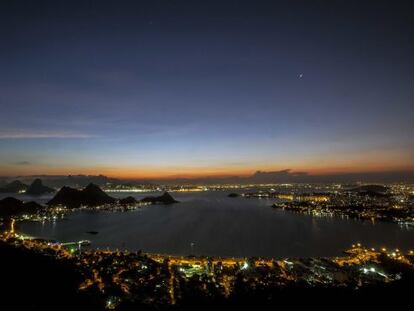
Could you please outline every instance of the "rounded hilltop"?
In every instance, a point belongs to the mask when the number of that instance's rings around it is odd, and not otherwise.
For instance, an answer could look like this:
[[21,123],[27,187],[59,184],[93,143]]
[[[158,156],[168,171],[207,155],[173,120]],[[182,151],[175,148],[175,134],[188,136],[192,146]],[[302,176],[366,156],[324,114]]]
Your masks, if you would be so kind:
[[115,203],[116,199],[111,197],[104,192],[100,187],[92,183],[91,183],[81,190],[80,190],[65,186],[61,188],[58,192],[47,204],[50,206],[62,205],[71,208],[77,208],[83,206],[96,206]]
[[55,192],[55,189],[43,185],[42,180],[38,178],[36,178],[28,188],[27,187],[26,194],[31,195],[41,195]]
[[25,214],[30,214],[35,213],[43,209],[43,206],[33,201],[25,202],[15,198],[11,197],[6,197],[0,201],[0,217],[5,219],[9,219],[10,217]]
[[62,187],[56,194],[47,204],[50,206],[55,206],[59,205],[71,208],[78,208],[82,206],[93,207],[110,204],[130,205],[139,203],[160,204],[168,204],[179,203],[167,192],[160,196],[154,196],[146,197],[139,201],[137,201],[134,197],[130,196],[120,199],[119,200],[110,196],[101,189],[97,184],[89,183],[86,187],[80,190],[66,186]]
[[178,203],[178,201],[173,198],[168,192],[164,192],[163,195],[157,197],[151,196],[153,197],[146,197],[141,200],[141,202],[145,203],[158,204],[169,204]]
[[4,185],[5,186],[0,187],[0,193],[15,193],[24,192],[27,190],[28,186],[20,181],[18,180],[16,180],[9,183]]

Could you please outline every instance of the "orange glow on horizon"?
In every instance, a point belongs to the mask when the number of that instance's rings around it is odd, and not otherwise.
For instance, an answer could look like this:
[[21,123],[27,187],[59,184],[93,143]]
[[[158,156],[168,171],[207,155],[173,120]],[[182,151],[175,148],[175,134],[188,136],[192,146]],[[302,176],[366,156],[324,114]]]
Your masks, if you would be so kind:
[[[76,167],[72,168],[52,167],[42,166],[23,171],[9,170],[0,173],[3,176],[52,175],[104,175],[115,178],[124,179],[151,180],[151,179],[168,180],[179,178],[186,178],[190,179],[203,178],[221,178],[238,176],[241,177],[247,177],[253,175],[256,171],[273,172],[285,170],[287,166],[281,167],[275,166],[251,168],[236,168],[214,167],[167,167],[130,167],[109,168],[104,166],[100,167]],[[318,176],[328,175],[362,173],[410,172],[414,170],[414,165],[387,166],[378,164],[376,165],[343,166],[339,167],[330,166],[322,167],[309,167],[305,166],[298,168],[292,169],[290,173],[301,172],[305,172],[311,175],[320,175]]]

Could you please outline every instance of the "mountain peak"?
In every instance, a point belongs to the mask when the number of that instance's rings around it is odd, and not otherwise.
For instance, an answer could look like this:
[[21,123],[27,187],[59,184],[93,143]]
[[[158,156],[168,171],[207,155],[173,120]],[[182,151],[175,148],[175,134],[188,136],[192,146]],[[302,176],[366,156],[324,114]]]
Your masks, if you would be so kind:
[[28,188],[26,191],[27,194],[32,195],[41,195],[43,194],[55,192],[55,190],[44,185],[43,184],[41,179],[37,178],[36,178]]
[[7,184],[0,188],[0,193],[18,193],[18,192],[27,190],[28,186],[20,181],[18,179]]
[[164,192],[161,196],[155,197],[146,197],[141,200],[141,202],[143,202],[155,204],[167,204],[178,203],[178,201],[173,198],[168,192]]
[[83,190],[84,191],[102,191],[103,193],[103,190],[97,185],[93,183],[89,183]]
[[65,186],[61,188],[57,194],[48,202],[48,205],[54,206],[55,205],[62,205],[71,208],[77,208],[81,206],[97,206],[107,204],[115,203],[117,201],[108,195],[98,186],[90,182],[84,189],[80,190]]

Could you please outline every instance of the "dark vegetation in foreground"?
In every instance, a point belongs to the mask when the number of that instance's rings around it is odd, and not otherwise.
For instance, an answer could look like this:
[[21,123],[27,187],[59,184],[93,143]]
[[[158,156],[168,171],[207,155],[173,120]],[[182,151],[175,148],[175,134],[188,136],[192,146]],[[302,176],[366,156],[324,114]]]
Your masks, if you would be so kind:
[[[263,308],[279,309],[286,305],[293,306],[317,307],[320,309],[338,307],[381,306],[389,304],[395,307],[409,303],[412,287],[414,283],[414,274],[407,274],[400,280],[387,284],[381,283],[364,287],[358,290],[348,287],[342,287],[310,286],[304,282],[289,286],[253,287],[239,275],[235,285],[235,289],[229,299],[215,293],[215,289],[211,287],[207,296],[205,290],[201,290],[202,282],[196,278],[190,278],[183,288],[182,297],[179,304],[175,305],[157,304],[141,304],[142,297],[125,301],[118,305],[116,310],[217,310],[223,308],[241,308],[239,310]],[[12,306],[13,310],[103,310],[107,307],[98,290],[84,292],[77,290],[82,280],[82,273],[73,261],[56,259],[53,255],[42,254],[8,244],[0,241],[0,251],[1,257],[0,274],[2,278],[1,302],[2,306]]]
[[73,263],[67,260],[63,261],[56,260],[53,256],[47,256],[21,248],[17,248],[4,242],[0,242],[0,254],[1,258],[0,273],[2,282],[1,297],[1,305],[10,307],[3,310],[98,310],[102,307],[100,301],[94,297],[78,291],[78,285],[82,280],[82,276]]

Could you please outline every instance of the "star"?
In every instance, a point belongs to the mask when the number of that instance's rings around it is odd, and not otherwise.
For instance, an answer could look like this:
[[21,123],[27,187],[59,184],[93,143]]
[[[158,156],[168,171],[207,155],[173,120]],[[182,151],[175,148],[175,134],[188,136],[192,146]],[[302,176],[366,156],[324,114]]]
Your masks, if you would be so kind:
[[303,73],[300,73],[299,76],[300,80],[303,76]]

